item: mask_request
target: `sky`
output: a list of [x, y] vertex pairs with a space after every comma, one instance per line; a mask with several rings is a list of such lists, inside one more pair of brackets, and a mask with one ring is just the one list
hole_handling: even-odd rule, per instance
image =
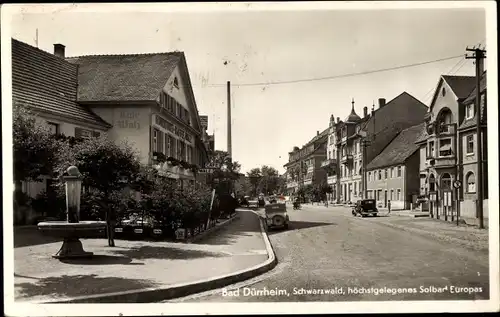
[[[170, 10], [167, 4], [161, 12], [100, 12], [96, 6], [86, 12], [75, 12], [76, 5], [56, 10], [36, 10], [43, 13], [31, 13], [28, 9], [12, 18], [12, 37], [34, 46], [38, 28], [38, 47], [52, 53], [54, 43], [65, 44], [67, 56], [164, 52], [177, 50], [185, 53], [196, 100], [200, 114], [209, 116], [209, 133], [215, 133], [216, 149], [227, 150], [227, 108], [226, 82], [231, 81], [232, 119], [232, 144], [233, 158], [242, 164], [242, 173], [263, 165], [272, 166], [282, 173], [290, 151], [295, 146], [301, 146], [327, 127], [331, 115], [345, 119], [351, 110], [351, 99], [355, 100], [355, 110], [361, 117], [364, 105], [369, 107], [381, 97], [388, 101], [405, 91], [428, 105], [441, 74], [474, 75], [473, 61], [463, 59], [466, 47], [486, 43], [486, 22], [483, 9], [316, 10], [236, 10], [184, 11]], [[347, 74], [365, 72], [461, 56], [439, 62], [387, 71], [341, 78], [327, 78]]]

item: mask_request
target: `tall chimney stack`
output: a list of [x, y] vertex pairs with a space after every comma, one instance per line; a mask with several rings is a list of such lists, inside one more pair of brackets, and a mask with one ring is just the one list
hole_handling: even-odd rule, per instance
[[378, 99], [379, 105], [379, 109], [385, 106], [386, 104], [386, 99], [384, 98], [380, 98]]
[[321, 134], [320, 133], [320, 132], [321, 131], [317, 130], [317, 135]]
[[59, 57], [61, 58], [65, 58], [65, 46], [61, 44], [54, 44], [54, 55]]
[[368, 115], [368, 107], [365, 106], [363, 109], [364, 118], [366, 118]]

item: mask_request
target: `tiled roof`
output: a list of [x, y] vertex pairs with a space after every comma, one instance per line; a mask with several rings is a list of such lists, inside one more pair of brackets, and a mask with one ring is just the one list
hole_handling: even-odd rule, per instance
[[429, 133], [428, 135], [426, 125], [425, 122], [422, 126], [421, 130], [418, 136], [415, 141], [415, 143], [417, 143], [421, 142], [426, 141], [429, 136]]
[[[477, 94], [477, 90], [475, 78], [474, 76], [474, 87], [470, 93], [465, 100], [464, 103], [468, 103], [475, 100]], [[480, 83], [480, 89], [482, 93], [485, 89], [486, 91], [487, 80], [486, 71], [484, 71]]]
[[147, 54], [125, 55], [105, 55], [83, 56], [67, 58], [66, 60], [72, 63], [79, 65], [78, 78], [79, 76], [78, 99], [79, 102], [134, 101], [151, 101], [156, 100], [161, 90], [164, 86], [183, 56], [183, 52], [172, 52], [168, 53]]
[[303, 146], [306, 146], [328, 135], [329, 129], [330, 128], [326, 128], [326, 129], [321, 132], [321, 133], [317, 135], [313, 138], [305, 145]]
[[[475, 116], [471, 119], [465, 119], [459, 127], [460, 130], [465, 129], [476, 126], [477, 120], [476, 116]], [[463, 104], [468, 104], [475, 101], [477, 94], [477, 87], [474, 87], [474, 88], [464, 101]], [[485, 91], [486, 90], [487, 80], [486, 71], [484, 71], [480, 83], [480, 89], [481, 93]], [[482, 108], [482, 124], [485, 124], [487, 115], [486, 114], [486, 109]]]
[[33, 108], [35, 111], [46, 112], [96, 124], [106, 128], [111, 126], [85, 106], [82, 106], [77, 103], [77, 66], [67, 62], [63, 59], [44, 51], [12, 38], [12, 89], [13, 103], [18, 103]]
[[459, 99], [466, 98], [474, 87], [475, 83], [475, 77], [469, 76], [458, 76], [442, 75], [443, 78], [448, 84]]
[[406, 129], [402, 131], [389, 143], [385, 149], [368, 164], [367, 169], [369, 170], [403, 163], [413, 154], [419, 149], [419, 146], [414, 143], [420, 135], [422, 130], [425, 126], [425, 122]]

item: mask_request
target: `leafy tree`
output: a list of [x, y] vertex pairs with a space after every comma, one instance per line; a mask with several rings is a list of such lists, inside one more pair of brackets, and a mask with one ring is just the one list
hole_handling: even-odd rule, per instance
[[133, 182], [141, 172], [140, 164], [135, 151], [125, 142], [122, 144], [118, 144], [104, 136], [97, 138], [89, 138], [80, 143], [77, 143], [72, 146], [68, 143], [59, 151], [59, 157], [55, 169], [59, 176], [63, 175], [68, 167], [73, 165], [78, 168], [83, 177], [82, 184], [85, 188], [89, 188], [98, 197], [94, 200], [105, 212], [107, 224], [109, 246], [114, 246], [114, 223], [117, 217], [116, 213], [117, 211], [114, 197], [127, 186], [129, 181]]
[[259, 184], [262, 177], [262, 174], [260, 168], [252, 168], [248, 173], [247, 171], [247, 176], [252, 186], [253, 191], [252, 192], [252, 196], [256, 196], [257, 194], [257, 188]]
[[227, 193], [231, 192], [232, 185], [239, 177], [239, 172], [242, 166], [236, 161], [232, 161], [228, 153], [224, 151], [216, 150], [212, 155], [209, 161], [208, 166], [213, 169], [209, 183], [211, 187], [216, 189], [218, 193]]
[[254, 188], [252, 184], [250, 179], [247, 177], [240, 177], [239, 179], [235, 181], [235, 190], [238, 195], [243, 196], [248, 196], [252, 195], [253, 189]]
[[21, 105], [14, 105], [13, 110], [13, 140], [14, 180], [18, 189], [21, 181], [40, 181], [40, 176], [51, 175], [56, 161], [61, 143], [53, 138], [48, 128], [44, 126], [36, 121], [36, 115], [27, 108]]
[[259, 193], [262, 192], [266, 194], [271, 194], [277, 192], [279, 188], [280, 180], [279, 172], [275, 168], [265, 165], [263, 165], [260, 169], [262, 177], [259, 182], [258, 189]]

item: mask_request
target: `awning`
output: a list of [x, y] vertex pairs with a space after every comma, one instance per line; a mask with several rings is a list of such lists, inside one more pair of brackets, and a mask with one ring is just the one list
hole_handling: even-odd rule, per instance
[[440, 151], [444, 151], [451, 150], [451, 144], [445, 144], [447, 145], [440, 146]]

